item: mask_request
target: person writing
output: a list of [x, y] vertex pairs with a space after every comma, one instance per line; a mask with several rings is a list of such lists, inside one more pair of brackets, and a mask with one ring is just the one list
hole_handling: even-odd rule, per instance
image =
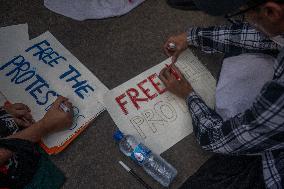
[[[42, 119], [37, 122], [33, 121], [30, 109], [22, 103], [10, 104], [0, 108], [0, 181], [0, 188], [22, 188], [30, 182], [37, 170], [37, 164], [41, 155], [35, 150], [35, 144], [41, 140], [44, 137], [50, 134], [67, 128], [71, 126], [73, 113], [72, 108], [72, 104], [66, 97], [59, 96], [46, 113]], [[66, 112], [61, 109], [60, 104], [63, 103], [70, 111]]]
[[[259, 155], [262, 159], [263, 182], [266, 188], [283, 188], [284, 178], [284, 90], [284, 39], [283, 35], [284, 31], [284, 1], [280, 0], [237, 0], [233, 1], [223, 0], [194, 0], [196, 7], [207, 13], [215, 16], [226, 15], [226, 17], [231, 19], [236, 16], [244, 16], [248, 23], [242, 22], [228, 26], [219, 26], [207, 28], [192, 28], [188, 32], [175, 36], [169, 38], [165, 45], [165, 50], [168, 55], [173, 57], [173, 63], [176, 61], [180, 53], [190, 45], [200, 47], [203, 51], [211, 53], [216, 52], [232, 52], [236, 55], [253, 52], [262, 53], [278, 53], [277, 60], [274, 65], [274, 69], [273, 78], [264, 85], [249, 107], [232, 117], [225, 120], [215, 111], [209, 108], [193, 89], [177, 68], [173, 66], [176, 70], [182, 79], [179, 81], [171, 74], [169, 68], [165, 68], [161, 71], [159, 76], [169, 91], [178, 96], [186, 100], [190, 112], [192, 116], [193, 126], [193, 130], [197, 140], [203, 149], [217, 153], [232, 155]], [[199, 185], [203, 188], [231, 188], [252, 188], [255, 183], [244, 183], [240, 180], [234, 183], [233, 177], [229, 174], [226, 176], [223, 175], [221, 180], [215, 179], [205, 185]], [[176, 47], [174, 50], [167, 48], [170, 43], [175, 43]], [[226, 186], [223, 185], [226, 179], [230, 180]], [[190, 187], [183, 186], [182, 188], [196, 188], [189, 184]]]

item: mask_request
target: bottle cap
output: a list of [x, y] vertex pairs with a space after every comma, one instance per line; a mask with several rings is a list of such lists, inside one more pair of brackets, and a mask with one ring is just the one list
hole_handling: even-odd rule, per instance
[[114, 133], [113, 137], [116, 142], [118, 142], [124, 137], [123, 133], [119, 130], [118, 130]]

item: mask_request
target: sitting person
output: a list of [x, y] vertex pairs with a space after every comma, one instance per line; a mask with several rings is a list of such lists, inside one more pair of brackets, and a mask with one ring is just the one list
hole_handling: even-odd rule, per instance
[[[32, 179], [37, 170], [37, 165], [40, 158], [40, 155], [35, 148], [34, 144], [40, 141], [40, 139], [49, 134], [55, 132], [68, 128], [72, 125], [72, 118], [73, 114], [72, 109], [72, 105], [66, 97], [59, 96], [48, 111], [46, 113], [42, 119], [37, 122], [33, 120], [30, 109], [25, 105], [20, 103], [10, 104], [0, 108], [0, 184], [0, 188], [22, 188], [28, 184]], [[60, 107], [61, 102], [62, 103], [71, 110], [68, 112], [64, 112]]]
[[[192, 117], [194, 134], [202, 148], [209, 151], [230, 156], [215, 156], [185, 183], [181, 188], [266, 188], [283, 188], [284, 170], [283, 164], [284, 154], [284, 111], [283, 101], [284, 95], [283, 83], [284, 73], [283, 55], [284, 11], [284, 0], [238, 0], [234, 1], [222, 0], [209, 1], [205, 0], [193, 0], [198, 8], [212, 15], [221, 15], [228, 14], [227, 18], [244, 15], [249, 23], [239, 23], [227, 26], [220, 26], [205, 28], [192, 28], [187, 32], [169, 38], [165, 45], [165, 51], [169, 56], [173, 56], [173, 64], [181, 52], [190, 45], [200, 47], [203, 51], [211, 53], [222, 52], [227, 54], [216, 91], [216, 110], [210, 109], [194, 91], [190, 85], [176, 68], [182, 79], [178, 82], [167, 67], [160, 72], [160, 78], [169, 91], [186, 100]], [[168, 49], [169, 43], [176, 43], [176, 49]], [[278, 52], [278, 59], [264, 54], [273, 55]], [[243, 166], [241, 162], [246, 162]], [[271, 71], [273, 65], [274, 71]]]

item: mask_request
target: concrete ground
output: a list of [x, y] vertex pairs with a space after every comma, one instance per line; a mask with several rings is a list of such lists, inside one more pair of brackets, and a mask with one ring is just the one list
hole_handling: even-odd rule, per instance
[[[166, 58], [161, 48], [163, 44], [170, 35], [183, 31], [192, 26], [206, 26], [223, 23], [223, 19], [210, 17], [199, 12], [183, 11], [170, 8], [164, 0], [148, 0], [125, 16], [101, 20], [89, 20], [80, 22], [52, 12], [44, 7], [42, 0], [0, 0], [0, 27], [22, 23], [28, 23], [30, 38], [33, 38], [48, 30], [110, 89], [119, 85], [162, 61]], [[116, 127], [108, 113], [105, 112], [87, 129], [63, 152], [50, 158], [64, 172], [67, 178], [64, 188], [68, 189], [83, 188], [100, 188], [117, 189], [129, 188], [144, 189], [130, 174], [125, 172], [117, 162], [123, 160], [140, 175], [148, 183], [154, 188], [163, 188], [154, 181], [139, 167], [120, 153], [118, 147], [113, 141], [112, 136]], [[205, 162], [210, 155], [200, 149], [193, 135], [190, 135], [161, 155], [178, 169], [178, 176], [170, 188], [177, 188]], [[196, 50], [194, 51], [215, 77], [220, 67], [220, 56], [206, 55]]]

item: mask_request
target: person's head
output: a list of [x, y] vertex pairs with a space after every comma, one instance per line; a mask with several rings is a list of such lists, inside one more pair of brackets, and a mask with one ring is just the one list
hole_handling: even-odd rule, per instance
[[282, 34], [284, 33], [284, 0], [194, 0], [197, 7], [201, 10], [211, 15], [218, 16], [225, 16], [230, 17], [240, 15], [245, 15], [247, 21], [258, 29], [271, 37]]

